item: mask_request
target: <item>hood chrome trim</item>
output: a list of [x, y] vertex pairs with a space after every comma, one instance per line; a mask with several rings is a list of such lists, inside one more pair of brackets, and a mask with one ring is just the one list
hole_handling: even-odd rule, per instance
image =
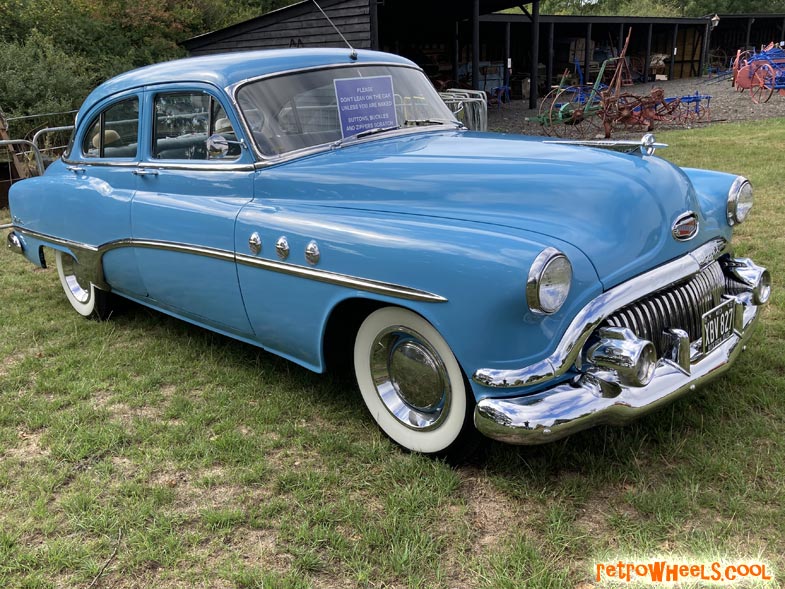
[[656, 149], [669, 147], [663, 143], [657, 143], [653, 134], [647, 133], [639, 141], [631, 140], [613, 140], [609, 139], [593, 140], [549, 140], [543, 141], [544, 143], [555, 144], [576, 145], [608, 149], [615, 151], [626, 153], [634, 153], [638, 152], [644, 155], [653, 155]]

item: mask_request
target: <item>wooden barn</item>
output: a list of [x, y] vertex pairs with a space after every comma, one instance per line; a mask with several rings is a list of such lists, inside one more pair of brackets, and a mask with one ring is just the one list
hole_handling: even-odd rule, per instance
[[[320, 6], [354, 47], [385, 50], [409, 57], [423, 68], [437, 85], [469, 84], [484, 91], [500, 84], [510, 84], [514, 95], [528, 97], [532, 108], [536, 107], [538, 93], [554, 84], [565, 68], [580, 70], [586, 81], [593, 81], [604, 59], [618, 54], [628, 33], [632, 30], [628, 54], [636, 80], [703, 76], [710, 66], [719, 67], [741, 47], [754, 47], [785, 38], [785, 14], [746, 15], [709, 15], [699, 18], [623, 17], [619, 16], [540, 16], [539, 0], [431, 0], [423, 3], [410, 0], [320, 0]], [[343, 41], [313, 1], [309, 0], [186, 41], [182, 44], [192, 55], [263, 48], [335, 46]], [[521, 8], [520, 14], [500, 13], [506, 8]]]
[[[536, 107], [538, 91], [549, 88], [566, 68], [580, 71], [586, 81], [595, 78], [603, 60], [618, 54], [628, 33], [632, 29], [629, 55], [637, 66], [634, 70], [639, 80], [654, 79], [657, 75], [672, 78], [697, 76], [703, 73], [712, 23], [709, 18], [664, 18], [553, 16], [540, 15], [539, 0], [522, 3], [514, 0], [468, 0], [416, 2], [409, 0], [321, 0], [320, 5], [349, 43], [358, 48], [380, 49], [409, 57], [423, 68], [437, 86], [468, 85], [485, 90], [504, 85], [510, 85], [514, 96], [528, 98], [532, 108]], [[192, 55], [266, 48], [332, 46], [342, 43], [341, 38], [313, 1], [308, 0], [186, 41], [182, 44]], [[520, 14], [500, 13], [504, 8], [521, 8]]]

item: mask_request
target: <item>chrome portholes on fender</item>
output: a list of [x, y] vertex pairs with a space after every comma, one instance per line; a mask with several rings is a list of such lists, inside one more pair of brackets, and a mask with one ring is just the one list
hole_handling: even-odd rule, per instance
[[257, 255], [261, 252], [262, 248], [262, 242], [260, 234], [258, 232], [254, 232], [249, 238], [249, 249], [253, 255]]
[[312, 265], [316, 265], [320, 260], [320, 252], [319, 247], [317, 242], [312, 240], [306, 247], [305, 253], [305, 257], [308, 263]]
[[354, 349], [354, 367], [359, 387], [366, 405], [379, 426], [391, 439], [409, 450], [426, 453], [437, 453], [445, 451], [459, 438], [466, 424], [467, 408], [467, 392], [462, 371], [447, 343], [433, 326], [420, 316], [408, 310], [396, 307], [385, 307], [370, 314], [361, 324], [356, 337]]
[[103, 320], [108, 318], [111, 314], [111, 294], [96, 287], [89, 279], [78, 262], [70, 254], [56, 250], [56, 265], [61, 284], [68, 300], [72, 307], [82, 316]]
[[280, 236], [276, 243], [276, 253], [280, 260], [285, 260], [289, 257], [290, 247], [286, 236]]

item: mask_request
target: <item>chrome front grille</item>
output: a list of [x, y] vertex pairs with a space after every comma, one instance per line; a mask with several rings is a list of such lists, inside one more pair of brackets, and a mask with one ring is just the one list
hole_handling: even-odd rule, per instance
[[671, 328], [681, 329], [689, 335], [690, 341], [695, 341], [701, 337], [701, 326], [703, 314], [720, 304], [726, 291], [726, 279], [719, 262], [715, 261], [692, 278], [668, 289], [656, 292], [621, 309], [612, 315], [604, 322], [602, 326], [625, 327], [633, 331], [638, 337], [652, 342], [661, 358], [668, 345], [667, 338], [664, 334], [665, 330]]

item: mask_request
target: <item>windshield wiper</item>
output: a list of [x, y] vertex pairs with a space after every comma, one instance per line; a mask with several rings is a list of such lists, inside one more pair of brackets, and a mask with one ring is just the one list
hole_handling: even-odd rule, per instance
[[398, 125], [391, 125], [393, 126], [371, 128], [343, 138], [336, 141], [331, 146], [335, 148], [342, 146], [347, 141], [353, 141], [377, 134], [393, 131], [402, 128]]
[[425, 126], [438, 125], [451, 124], [459, 128], [465, 128], [465, 125], [459, 121], [443, 119], [408, 119], [404, 121], [404, 126]]
[[381, 133], [392, 131], [400, 129], [400, 125], [394, 125], [392, 126], [382, 127], [378, 127], [366, 130], [358, 133], [350, 137], [353, 138], [358, 139]]

